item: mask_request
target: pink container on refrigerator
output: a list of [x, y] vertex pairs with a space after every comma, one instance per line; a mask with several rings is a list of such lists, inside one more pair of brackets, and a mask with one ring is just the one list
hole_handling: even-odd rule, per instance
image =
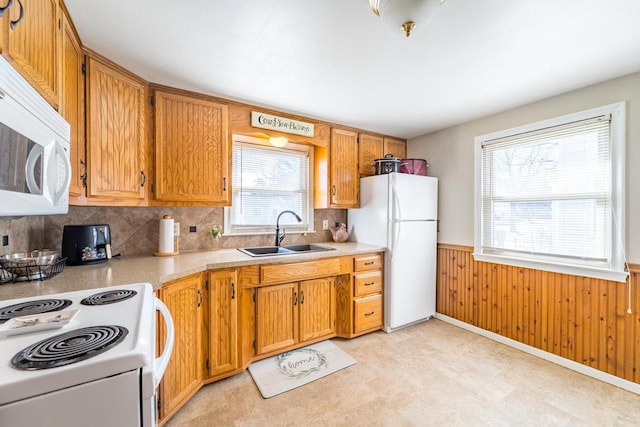
[[427, 161], [424, 159], [401, 159], [400, 163], [399, 172], [401, 173], [417, 175], [425, 176], [427, 175], [428, 165]]

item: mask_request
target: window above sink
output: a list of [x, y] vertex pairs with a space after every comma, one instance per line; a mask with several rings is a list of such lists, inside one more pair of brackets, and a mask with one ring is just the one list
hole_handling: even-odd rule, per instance
[[232, 206], [224, 209], [224, 235], [254, 235], [274, 232], [277, 215], [284, 210], [291, 210], [299, 214], [302, 219], [300, 223], [293, 217], [283, 217], [279, 224], [289, 233], [305, 233], [314, 231], [313, 189], [313, 147], [290, 143], [284, 148], [273, 147], [265, 139], [233, 135], [233, 149]]

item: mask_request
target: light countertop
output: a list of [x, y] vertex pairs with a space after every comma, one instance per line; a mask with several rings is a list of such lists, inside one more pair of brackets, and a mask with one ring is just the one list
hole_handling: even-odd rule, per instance
[[351, 242], [344, 243], [322, 242], [321, 245], [337, 249], [331, 251], [262, 257], [252, 257], [243, 253], [236, 249], [223, 249], [212, 251], [189, 252], [170, 257], [139, 256], [135, 257], [118, 257], [99, 264], [76, 266], [65, 266], [61, 273], [48, 280], [0, 284], [0, 301], [4, 300], [105, 287], [134, 283], [151, 283], [154, 289], [160, 289], [163, 283], [206, 270], [257, 264], [294, 262], [383, 251], [382, 247]]

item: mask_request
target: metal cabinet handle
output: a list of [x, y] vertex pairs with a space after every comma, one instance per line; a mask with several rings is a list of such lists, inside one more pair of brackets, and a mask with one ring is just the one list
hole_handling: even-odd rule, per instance
[[203, 295], [201, 291], [199, 290], [197, 290], [197, 294], [199, 295], [199, 301], [197, 305], [197, 307], [200, 307], [203, 301]]
[[84, 166], [83, 167], [83, 172], [84, 172], [81, 176], [80, 174], [80, 179], [82, 183], [82, 187], [85, 188], [87, 187], [87, 167], [85, 162], [81, 159], [80, 160], [80, 165]]
[[363, 314], [366, 316], [370, 316], [374, 314], [374, 311], [369, 312]]
[[142, 182], [141, 183], [141, 187], [145, 187], [144, 186], [146, 182], [146, 176], [144, 172], [145, 171], [141, 171]]
[[292, 305], [296, 306], [297, 304], [298, 299], [297, 296], [297, 292], [294, 292], [294, 304]]
[[232, 282], [231, 285], [232, 291], [231, 295], [231, 299], [235, 299], [235, 283]]
[[367, 261], [369, 262], [364, 262], [364, 265], [373, 265], [374, 263], [374, 261]]
[[370, 286], [375, 284], [375, 282], [374, 281], [370, 282], [364, 283], [364, 286]]
[[24, 16], [24, 7], [21, 1], [19, 0], [17, 0], [19, 5], [20, 5], [20, 14], [17, 20], [13, 21], [13, 19], [10, 23], [10, 26], [12, 30], [15, 30], [16, 26], [21, 22]]
[[300, 293], [301, 295], [301, 299], [300, 304], [303, 304], [304, 302], [304, 291], [302, 291]]
[[223, 191], [227, 191], [226, 178], [227, 177], [223, 177]]
[[332, 195], [335, 196], [336, 196], [336, 187], [334, 184], [332, 187]]
[[2, 7], [0, 7], [0, 16], [2, 16], [6, 10], [10, 8], [12, 6], [13, 2], [13, 0], [9, 0], [6, 6]]

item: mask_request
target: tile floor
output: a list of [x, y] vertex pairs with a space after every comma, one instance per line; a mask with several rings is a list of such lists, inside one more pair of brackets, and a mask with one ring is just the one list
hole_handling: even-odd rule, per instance
[[304, 386], [268, 399], [263, 399], [247, 371], [235, 376], [204, 387], [167, 423], [167, 427], [190, 426], [490, 426], [640, 426], [640, 396], [556, 365], [438, 320], [432, 320], [389, 334], [378, 332], [351, 340], [332, 340], [357, 360], [357, 364]]

